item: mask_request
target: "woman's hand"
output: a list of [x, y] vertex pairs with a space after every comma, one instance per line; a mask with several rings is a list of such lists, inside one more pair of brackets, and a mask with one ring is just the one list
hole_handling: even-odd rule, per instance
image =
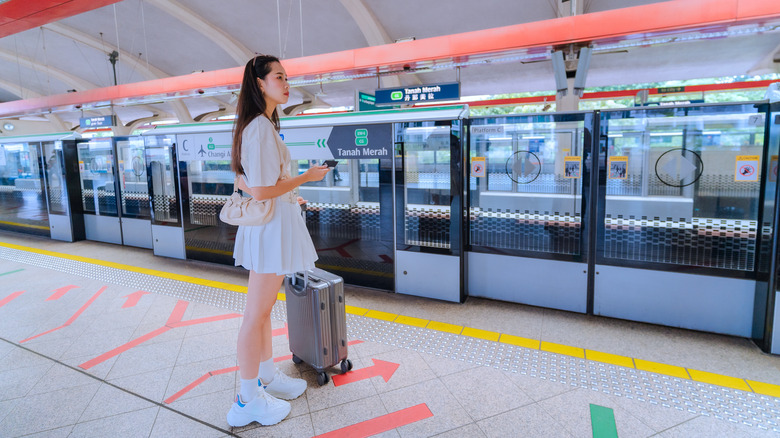
[[297, 201], [299, 205], [303, 205], [304, 204], [308, 202], [303, 198], [299, 196], [297, 197]]
[[308, 169], [304, 174], [307, 181], [321, 181], [330, 170], [331, 168], [325, 165], [320, 165], [318, 166], [313, 166]]

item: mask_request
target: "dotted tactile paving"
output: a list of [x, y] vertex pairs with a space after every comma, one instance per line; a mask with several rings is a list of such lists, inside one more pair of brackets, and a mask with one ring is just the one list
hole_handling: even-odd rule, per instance
[[[780, 398], [773, 397], [645, 371], [539, 350], [361, 316], [348, 315], [347, 321], [349, 338], [389, 345], [520, 374], [576, 388], [581, 388], [699, 415], [706, 416], [763, 430], [780, 433]], [[241, 312], [245, 306], [245, 294], [136, 272], [0, 246], [0, 258], [90, 278]], [[277, 320], [286, 320], [286, 307], [284, 302], [278, 301], [272, 310], [271, 317]]]
[[0, 258], [10, 260], [44, 268], [107, 282], [114, 284], [147, 291], [195, 302], [211, 305], [243, 313], [246, 301], [246, 295], [227, 290], [166, 278], [73, 260], [9, 248], [0, 247]]

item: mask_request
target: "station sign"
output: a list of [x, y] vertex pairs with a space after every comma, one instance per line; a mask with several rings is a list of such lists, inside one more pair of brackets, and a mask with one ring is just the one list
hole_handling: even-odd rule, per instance
[[375, 105], [380, 106], [384, 105], [405, 104], [410, 104], [424, 102], [450, 100], [456, 100], [460, 98], [460, 83], [456, 83], [436, 84], [397, 88], [377, 89], [375, 93]]
[[183, 161], [227, 161], [232, 159], [232, 133], [228, 132], [216, 132], [218, 133], [177, 135], [177, 148], [178, 160]]
[[92, 117], [80, 118], [79, 123], [81, 128], [86, 129], [117, 126], [117, 120], [115, 115], [108, 116], [104, 116]]
[[369, 111], [378, 109], [375, 103], [375, 96], [371, 94], [358, 91], [356, 91], [356, 103], [355, 107], [356, 111]]
[[313, 159], [321, 160], [332, 159], [367, 159], [390, 158], [393, 148], [392, 124], [380, 124], [351, 125], [328, 127], [282, 129], [281, 135], [288, 147], [292, 160]]

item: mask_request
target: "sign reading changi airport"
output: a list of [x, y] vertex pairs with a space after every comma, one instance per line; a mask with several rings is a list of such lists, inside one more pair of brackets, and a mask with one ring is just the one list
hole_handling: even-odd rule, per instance
[[328, 127], [283, 129], [281, 133], [283, 139], [289, 148], [292, 160], [307, 159], [363, 159], [390, 158], [392, 151], [392, 124], [368, 124], [366, 125], [351, 125]]
[[200, 134], [195, 134], [177, 135], [178, 141], [177, 148], [178, 160], [183, 161], [222, 161], [231, 160], [232, 140], [232, 132], [216, 132], [218, 133]]
[[115, 114], [110, 116], [88, 117], [79, 119], [79, 123], [81, 128], [89, 128], [112, 127], [117, 125]]
[[381, 89], [377, 89], [375, 93], [375, 106], [386, 105], [403, 104], [460, 99], [460, 83], [455, 83], [424, 85], [409, 87]]

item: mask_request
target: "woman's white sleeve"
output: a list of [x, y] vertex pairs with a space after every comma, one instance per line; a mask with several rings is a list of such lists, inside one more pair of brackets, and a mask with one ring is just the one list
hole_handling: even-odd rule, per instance
[[281, 162], [276, 140], [277, 133], [270, 121], [257, 119], [245, 127], [242, 140], [242, 162], [247, 178], [247, 184], [251, 187], [266, 187], [276, 185], [281, 173]]

